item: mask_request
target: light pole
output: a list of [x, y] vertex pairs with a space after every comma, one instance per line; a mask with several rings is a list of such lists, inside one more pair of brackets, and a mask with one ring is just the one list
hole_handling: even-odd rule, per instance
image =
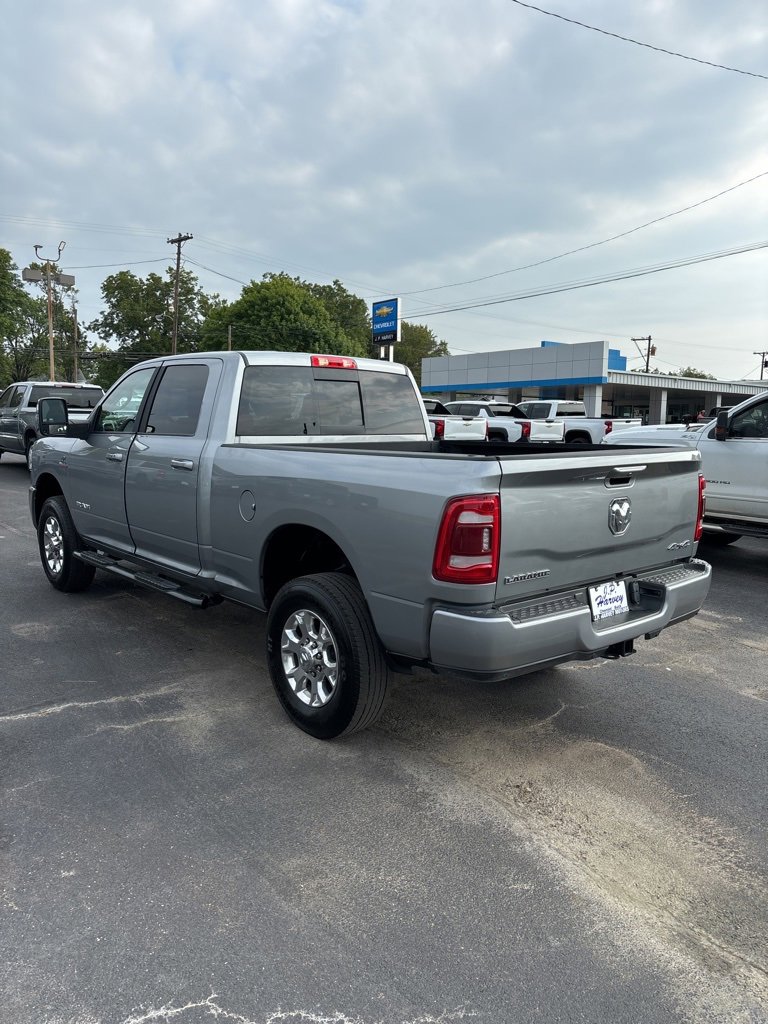
[[[49, 374], [51, 382], [55, 381], [54, 341], [53, 328], [53, 307], [52, 280], [54, 276], [57, 283], [67, 286], [74, 286], [75, 280], [74, 276], [60, 273], [55, 266], [59, 262], [66, 243], [61, 241], [58, 247], [57, 258], [45, 259], [45, 271], [47, 298], [48, 328], [49, 342]], [[23, 269], [22, 274], [23, 280], [29, 282], [42, 282], [42, 273], [38, 268], [28, 267]], [[35, 254], [39, 263], [41, 259], [38, 251], [44, 247], [41, 245], [34, 245]], [[52, 275], [52, 264], [55, 271]]]

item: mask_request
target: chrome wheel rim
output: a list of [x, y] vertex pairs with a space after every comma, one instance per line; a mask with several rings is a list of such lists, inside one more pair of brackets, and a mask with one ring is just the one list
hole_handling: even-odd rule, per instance
[[44, 555], [46, 564], [50, 572], [55, 575], [61, 572], [64, 559], [64, 545], [61, 527], [57, 517], [50, 516], [45, 520], [43, 537]]
[[315, 612], [305, 609], [300, 609], [291, 614], [284, 625], [281, 640], [281, 656], [284, 673], [289, 686], [298, 699], [310, 707], [321, 707], [327, 705], [335, 693], [338, 681], [338, 658], [336, 641], [326, 622]]

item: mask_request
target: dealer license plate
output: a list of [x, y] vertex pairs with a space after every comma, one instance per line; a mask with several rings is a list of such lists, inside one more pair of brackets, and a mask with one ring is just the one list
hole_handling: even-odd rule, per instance
[[629, 611], [625, 582], [621, 580], [607, 582], [588, 588], [588, 592], [593, 620], [601, 620]]

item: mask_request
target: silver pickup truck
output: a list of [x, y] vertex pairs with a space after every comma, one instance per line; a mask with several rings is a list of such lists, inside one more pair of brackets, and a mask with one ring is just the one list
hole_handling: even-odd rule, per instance
[[292, 353], [234, 352], [157, 358], [132, 369], [116, 383], [85, 425], [68, 425], [66, 404], [49, 398], [39, 404], [40, 439], [33, 448], [30, 506], [45, 575], [58, 591], [83, 591], [101, 569], [198, 606], [227, 598], [267, 612], [267, 661], [277, 695], [293, 722], [316, 737], [331, 738], [374, 722], [382, 708], [390, 671], [418, 665], [498, 681], [568, 660], [626, 656], [638, 637], [653, 637], [666, 627], [696, 614], [709, 591], [710, 565], [694, 557], [704, 505], [698, 452], [552, 445], [543, 451], [526, 444], [433, 441], [414, 380], [406, 368], [389, 362]]

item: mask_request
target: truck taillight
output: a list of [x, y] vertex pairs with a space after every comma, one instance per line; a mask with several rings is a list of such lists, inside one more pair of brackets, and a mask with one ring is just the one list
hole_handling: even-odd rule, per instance
[[311, 367], [338, 369], [357, 369], [357, 365], [356, 360], [347, 357], [320, 355], [311, 355]]
[[699, 473], [698, 507], [697, 514], [697, 518], [694, 536], [694, 541], [697, 542], [701, 539], [703, 532], [703, 523], [706, 507], [706, 501], [705, 497], [706, 483], [704, 475]]
[[474, 584], [495, 582], [498, 574], [500, 534], [500, 500], [498, 495], [468, 496], [451, 499], [445, 508], [438, 533], [433, 565], [433, 576], [440, 581]]
[[613, 429], [613, 425], [612, 420], [605, 420], [605, 430], [604, 432], [606, 436], [611, 433]]
[[435, 439], [440, 439], [444, 438], [445, 432], [445, 422], [442, 418], [437, 420], [433, 421], [434, 425], [434, 435]]
[[522, 431], [521, 436], [521, 440], [526, 441], [530, 441], [531, 429], [531, 421], [521, 421], [521, 427]]

